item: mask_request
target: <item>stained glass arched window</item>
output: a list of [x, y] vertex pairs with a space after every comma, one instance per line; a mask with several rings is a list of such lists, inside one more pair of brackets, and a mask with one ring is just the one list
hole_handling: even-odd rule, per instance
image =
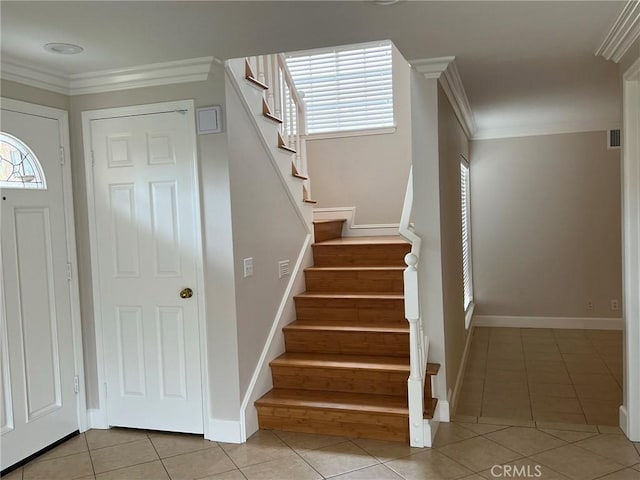
[[0, 132], [0, 188], [15, 188], [46, 189], [46, 181], [43, 170], [37, 158], [31, 149], [19, 139], [5, 132]]

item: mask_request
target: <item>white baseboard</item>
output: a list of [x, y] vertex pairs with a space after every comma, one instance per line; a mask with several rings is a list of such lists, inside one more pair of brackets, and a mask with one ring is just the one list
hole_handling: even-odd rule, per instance
[[313, 213], [314, 220], [339, 219], [346, 219], [342, 234], [343, 237], [374, 236], [398, 235], [399, 231], [399, 224], [355, 224], [356, 208], [354, 205], [353, 207], [336, 207], [314, 208]]
[[109, 427], [106, 414], [106, 410], [102, 409], [87, 409], [87, 425], [89, 429], [108, 429]]
[[624, 323], [622, 318], [571, 317], [545, 317], [513, 316], [474, 315], [473, 320], [474, 327], [503, 327], [526, 328], [578, 329], [619, 330], [623, 329]]
[[433, 445], [438, 428], [440, 422], [435, 420], [424, 420], [424, 447], [429, 448], [433, 447]]
[[630, 436], [630, 432], [628, 420], [628, 413], [626, 408], [623, 404], [619, 408], [619, 426], [628, 438]]
[[433, 420], [437, 422], [450, 422], [450, 408], [449, 401], [439, 399], [433, 416]]
[[241, 422], [238, 420], [228, 420], [209, 418], [209, 427], [208, 431], [209, 433], [208, 440], [230, 443], [234, 443], [238, 444], [243, 443]]
[[451, 410], [455, 413], [463, 381], [470, 350], [475, 322], [472, 318], [468, 331], [460, 366], [457, 375], [452, 395], [450, 400], [451, 404]]

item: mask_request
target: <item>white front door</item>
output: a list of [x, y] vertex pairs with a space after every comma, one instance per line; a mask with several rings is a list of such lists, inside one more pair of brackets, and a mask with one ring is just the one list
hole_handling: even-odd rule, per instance
[[192, 109], [181, 111], [115, 117], [107, 111], [103, 118], [90, 120], [91, 147], [93, 154], [93, 199], [95, 207], [95, 253], [99, 294], [99, 313], [101, 317], [107, 404], [108, 425], [197, 433], [203, 433], [199, 327], [197, 290], [201, 243], [198, 233], [197, 183]]
[[1, 469], [6, 468], [78, 430], [77, 404], [74, 386], [75, 374], [73, 332], [67, 244], [64, 192], [72, 187], [65, 184], [64, 167], [61, 163], [61, 137], [60, 120], [11, 110], [11, 101], [3, 101], [1, 113], [0, 160], [0, 262], [2, 269], [0, 280], [0, 396]]

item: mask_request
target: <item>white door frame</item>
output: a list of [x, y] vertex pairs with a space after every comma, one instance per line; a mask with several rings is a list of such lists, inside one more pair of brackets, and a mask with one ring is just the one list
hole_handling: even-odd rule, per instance
[[194, 184], [193, 188], [194, 196], [197, 248], [195, 253], [196, 261], [196, 282], [198, 322], [200, 335], [203, 429], [205, 438], [210, 438], [209, 424], [210, 396], [208, 376], [206, 317], [204, 279], [204, 262], [202, 244], [203, 237], [200, 192], [200, 183], [197, 152], [194, 100], [187, 100], [86, 111], [82, 112], [82, 125], [87, 194], [92, 282], [96, 346], [97, 375], [99, 396], [99, 409], [90, 410], [88, 420], [91, 428], [109, 428], [107, 412], [103, 336], [101, 312], [101, 302], [97, 246], [97, 232], [92, 159], [91, 121], [96, 120], [180, 111], [186, 113], [188, 120], [189, 140], [193, 149]]
[[68, 111], [10, 99], [2, 97], [0, 101], [3, 109], [15, 112], [43, 117], [57, 121], [59, 126], [60, 158], [62, 164], [63, 194], [66, 240], [67, 260], [71, 265], [71, 278], [69, 284], [69, 295], [72, 331], [72, 338], [75, 374], [78, 379], [78, 391], [76, 397], [76, 407], [79, 432], [87, 431], [86, 410], [86, 392], [84, 370], [84, 354], [83, 354], [78, 272], [72, 185]]
[[623, 75], [623, 231], [623, 261], [624, 307], [623, 312], [625, 320], [624, 349], [625, 356], [624, 369], [624, 403], [620, 409], [620, 426], [631, 441], [640, 441], [640, 255], [639, 251], [640, 243], [640, 57]]

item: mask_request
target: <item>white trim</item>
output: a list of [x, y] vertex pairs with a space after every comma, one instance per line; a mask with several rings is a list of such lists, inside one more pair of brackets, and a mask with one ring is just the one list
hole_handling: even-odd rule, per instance
[[400, 224], [355, 224], [356, 210], [356, 206], [350, 207], [326, 207], [313, 209], [313, 216], [314, 220], [342, 219], [346, 220], [345, 224], [343, 228], [342, 236], [347, 237], [375, 236], [398, 235]]
[[[280, 332], [285, 322], [292, 320], [284, 315], [285, 309], [292, 301], [292, 291], [296, 283], [300, 281], [303, 274], [305, 256], [309, 253], [309, 248], [312, 241], [312, 235], [307, 233], [295, 264], [291, 272], [291, 276], [283, 295], [264, 346], [244, 397], [240, 408], [241, 438], [243, 442], [258, 429], [257, 414], [253, 402], [269, 390], [255, 392], [259, 379], [271, 383], [271, 373], [269, 362], [284, 351], [271, 352], [275, 335]], [[247, 413], [250, 402], [252, 411]]]
[[516, 316], [480, 315], [474, 315], [473, 320], [474, 327], [502, 327], [525, 328], [578, 329], [623, 330], [623, 318], [573, 317], [550, 317]]
[[210, 437], [205, 436], [205, 438], [212, 439], [216, 441], [239, 444], [244, 442], [242, 434], [242, 426], [240, 421], [222, 419], [210, 418], [208, 422], [205, 423], [205, 429], [209, 431], [211, 435]]
[[640, 442], [640, 252], [640, 134], [640, 57], [623, 75], [623, 105], [624, 129], [622, 137], [623, 161], [623, 211], [622, 215], [623, 225], [623, 313], [625, 320], [625, 333], [624, 404], [626, 410], [624, 431], [631, 440]]
[[110, 429], [106, 416], [106, 408], [99, 408], [97, 409], [87, 409], [87, 421], [89, 429]]
[[436, 410], [433, 416], [433, 420], [437, 422], [450, 422], [450, 405], [449, 400], [438, 399], [438, 402], [436, 406]]
[[[456, 410], [461, 390], [471, 347], [474, 329], [474, 325], [469, 324], [464, 348], [460, 366], [457, 375], [450, 401], [451, 403], [451, 409], [454, 413]], [[474, 306], [473, 302], [470, 306]], [[472, 308], [468, 309], [472, 311]]]
[[476, 131], [476, 122], [465, 90], [456, 65], [454, 56], [415, 60], [409, 62], [415, 69], [429, 79], [437, 78], [449, 100], [456, 116], [469, 139], [473, 137]]
[[472, 319], [475, 308], [475, 304], [472, 300], [468, 307], [466, 312], [465, 313], [465, 327], [468, 331], [470, 328]]
[[324, 140], [331, 139], [350, 137], [376, 135], [393, 134], [397, 131], [397, 126], [386, 127], [371, 128], [359, 130], [347, 130], [331, 132], [326, 132], [310, 134], [305, 135], [306, 141]]
[[99, 265], [96, 246], [98, 237], [95, 215], [95, 198], [92, 161], [91, 120], [138, 115], [152, 114], [178, 110], [185, 110], [189, 112], [188, 133], [193, 153], [194, 184], [193, 188], [195, 211], [195, 236], [200, 248], [196, 248], [196, 284], [198, 319], [200, 338], [200, 352], [203, 424], [204, 438], [210, 438], [210, 423], [209, 419], [210, 399], [206, 336], [207, 330], [204, 277], [204, 257], [202, 249], [202, 224], [198, 156], [195, 120], [195, 103], [193, 99], [168, 102], [95, 110], [82, 112], [82, 128], [86, 181], [89, 228], [89, 237], [92, 277], [97, 370], [99, 397], [99, 408], [92, 411], [89, 421], [108, 428], [108, 420], [105, 381], [104, 350], [102, 328]]
[[619, 123], [599, 120], [587, 120], [579, 122], [572, 122], [550, 123], [543, 125], [513, 126], [478, 130], [471, 140], [499, 139], [504, 138], [538, 136], [559, 134], [576, 133], [599, 131], [606, 131], [612, 129], [620, 128]]
[[0, 74], [3, 79], [14, 81], [27, 85], [72, 96], [77, 95], [108, 92], [129, 89], [207, 80], [211, 66], [213, 62], [220, 63], [214, 56], [150, 64], [131, 67], [90, 72], [78, 74], [66, 74], [62, 72], [33, 65], [18, 60], [3, 58], [0, 64]]
[[637, 0], [629, 0], [596, 50], [594, 55], [598, 56], [601, 55], [607, 60], [611, 60], [617, 63], [622, 59], [627, 51], [635, 41], [636, 39], [640, 38], [640, 2]]
[[79, 382], [79, 389], [76, 398], [76, 404], [78, 428], [81, 432], [87, 430], [86, 413], [86, 390], [84, 370], [84, 358], [82, 340], [82, 330], [80, 310], [78, 267], [71, 173], [69, 124], [67, 111], [25, 102], [8, 99], [1, 97], [0, 101], [2, 109], [57, 120], [59, 128], [59, 144], [63, 149], [64, 162], [62, 166], [63, 194], [66, 240], [67, 260], [71, 265], [71, 279], [69, 283], [69, 294], [72, 334], [72, 341], [74, 361], [74, 374], [78, 376]]

